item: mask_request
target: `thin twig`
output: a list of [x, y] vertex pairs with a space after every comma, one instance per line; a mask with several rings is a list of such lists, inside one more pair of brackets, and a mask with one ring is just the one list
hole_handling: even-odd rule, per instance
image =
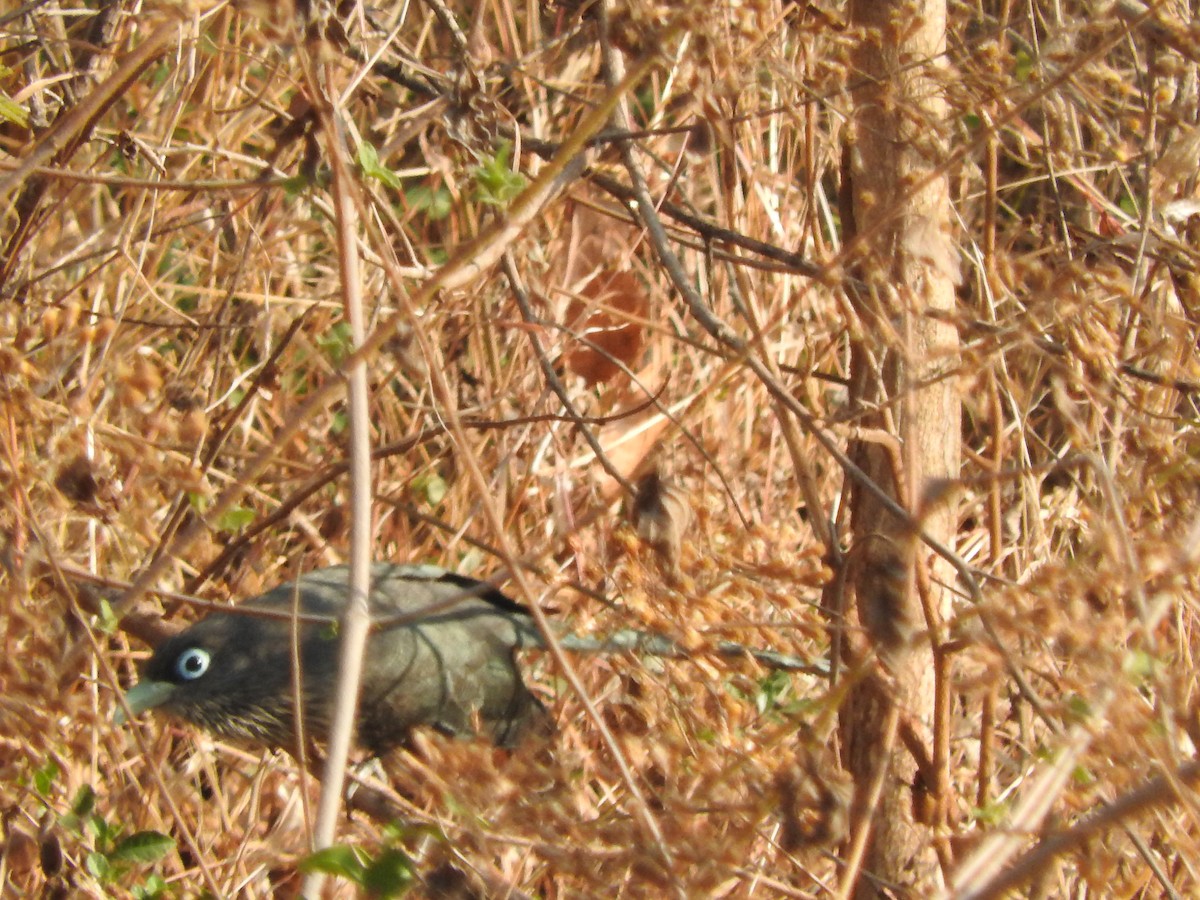
[[[369, 600], [373, 526], [370, 457], [369, 393], [366, 360], [360, 356], [347, 362], [351, 514], [350, 565], [347, 599], [340, 631], [338, 677], [313, 841], [315, 851], [331, 846], [335, 838], [347, 762], [353, 737], [365, 651], [370, 624]], [[357, 186], [349, 165], [349, 150], [341, 123], [343, 114], [331, 67], [323, 65], [319, 76], [306, 66], [309, 83], [326, 142], [333, 176], [340, 282], [354, 348], [362, 347], [366, 339], [357, 235], [358, 209]], [[322, 875], [314, 872], [304, 886], [305, 897], [319, 897]]]

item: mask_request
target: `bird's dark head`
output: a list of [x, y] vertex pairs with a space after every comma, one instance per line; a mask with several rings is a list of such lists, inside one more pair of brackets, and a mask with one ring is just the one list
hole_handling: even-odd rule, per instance
[[[144, 669], [140, 681], [125, 696], [133, 716], [149, 709], [157, 709], [193, 723], [224, 737], [281, 745], [293, 740], [294, 706], [290, 659], [290, 627], [285, 622], [238, 614], [217, 614], [207, 618], [159, 644]], [[336, 641], [330, 641], [330, 653], [335, 653]]]

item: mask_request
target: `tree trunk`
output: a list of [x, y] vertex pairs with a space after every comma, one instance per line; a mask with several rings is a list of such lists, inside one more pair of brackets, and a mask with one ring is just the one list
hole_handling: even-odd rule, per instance
[[945, 700], [935, 714], [940, 661], [934, 652], [949, 595], [939, 585], [953, 584], [953, 571], [917, 537], [919, 531], [952, 545], [957, 517], [952, 507], [940, 499], [923, 509], [929, 485], [959, 476], [961, 407], [951, 376], [958, 354], [958, 337], [951, 321], [958, 261], [951, 233], [943, 135], [946, 127], [940, 68], [945, 35], [945, 0], [854, 0], [850, 16], [862, 32], [853, 59], [854, 119], [847, 159], [850, 185], [848, 235], [854, 242], [856, 270], [865, 285], [856, 292], [858, 324], [852, 347], [851, 398], [864, 431], [851, 448], [853, 457], [877, 485], [911, 513], [907, 520], [890, 513], [878, 498], [858, 484], [851, 486], [851, 548], [847, 556], [845, 649], [852, 664], [868, 666], [870, 673], [848, 693], [840, 718], [843, 760], [855, 783], [855, 836], [867, 840], [854, 896], [931, 896], [941, 882], [932, 826], [945, 801], [945, 739]]

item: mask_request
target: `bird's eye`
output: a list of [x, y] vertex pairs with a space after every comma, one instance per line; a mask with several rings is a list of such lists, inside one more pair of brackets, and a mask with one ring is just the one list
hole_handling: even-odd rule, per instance
[[182, 652], [176, 659], [174, 668], [177, 677], [184, 681], [192, 681], [204, 675], [208, 668], [212, 657], [209, 652], [201, 648], [193, 647]]

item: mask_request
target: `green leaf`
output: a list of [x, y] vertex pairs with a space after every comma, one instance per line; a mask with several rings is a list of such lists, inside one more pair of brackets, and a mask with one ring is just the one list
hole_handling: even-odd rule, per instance
[[157, 87], [162, 85], [175, 74], [175, 67], [169, 62], [164, 61], [158, 64], [156, 68], [152, 70], [151, 79], [152, 77], [152, 84]]
[[104, 847], [110, 846], [120, 828], [119, 824], [115, 829], [98, 813], [93, 813], [86, 818], [86, 824], [95, 837], [96, 845]]
[[986, 825], [995, 826], [1000, 824], [1005, 820], [1010, 808], [1007, 803], [1000, 801], [994, 801], [985, 806], [972, 808], [970, 816]]
[[1067, 699], [1066, 706], [1069, 712], [1075, 717], [1081, 719], [1091, 718], [1092, 710], [1091, 706], [1085, 698], [1077, 694], [1073, 694]]
[[385, 843], [392, 844], [407, 841], [416, 841], [428, 838], [442, 844], [449, 844], [449, 839], [441, 829], [431, 824], [412, 824], [399, 820], [394, 820], [383, 826], [381, 834]]
[[110, 862], [104, 854], [99, 852], [91, 852], [86, 856], [85, 866], [88, 872], [99, 881], [102, 882], [108, 881], [112, 874], [112, 867]]
[[34, 772], [33, 783], [36, 792], [44, 797], [49, 795], [55, 781], [61, 772], [55, 760], [49, 760]]
[[780, 696], [786, 691], [790, 684], [790, 676], [782, 671], [774, 671], [759, 681], [759, 690], [755, 698], [756, 709], [760, 715], [772, 710], [777, 706]]
[[100, 612], [97, 618], [97, 627], [104, 635], [112, 635], [117, 632], [119, 625], [119, 620], [107, 598], [100, 598]]
[[417, 493], [424, 496], [425, 500], [432, 506], [436, 506], [440, 504], [448, 492], [448, 488], [444, 479], [435, 473], [416, 477], [412, 482], [412, 489]]
[[1136, 682], [1142, 682], [1153, 676], [1156, 666], [1156, 660], [1152, 655], [1142, 650], [1135, 650], [1124, 659], [1123, 666], [1124, 671]]
[[417, 185], [406, 192], [405, 197], [407, 203], [410, 208], [424, 212], [429, 221], [438, 221], [447, 217], [453, 209], [451, 193], [443, 186], [434, 189], [426, 185]]
[[476, 198], [483, 203], [499, 206], [506, 206], [523, 190], [528, 181], [521, 173], [512, 171], [510, 164], [512, 145], [507, 143], [499, 148], [491, 160], [480, 166], [473, 173], [477, 185]]
[[167, 883], [162, 877], [155, 873], [149, 875], [141, 885], [136, 885], [131, 888], [131, 895], [138, 900], [157, 900], [165, 895], [167, 890]]
[[169, 836], [156, 831], [148, 831], [137, 832], [120, 841], [109, 855], [110, 861], [139, 863], [144, 864], [156, 862], [174, 849], [175, 841]]
[[317, 339], [317, 344], [328, 356], [335, 365], [340, 366], [353, 348], [353, 343], [350, 323], [344, 319], [333, 325], [326, 333]]
[[310, 179], [303, 175], [296, 175], [285, 179], [282, 184], [285, 195], [290, 199], [294, 199], [305, 192], [310, 185]]
[[642, 122], [648, 122], [652, 117], [658, 101], [658, 93], [654, 88], [647, 87], [635, 91], [633, 95], [636, 106], [636, 113]]
[[331, 433], [336, 436], [345, 432], [349, 424], [349, 418], [345, 411], [338, 410], [333, 416], [330, 428]]
[[298, 867], [300, 872], [305, 874], [319, 872], [347, 879], [362, 886], [365, 871], [364, 856], [361, 851], [346, 845], [335, 845], [315, 852], [301, 861]]
[[25, 108], [0, 91], [0, 118], [23, 128], [29, 127], [29, 113]]
[[84, 784], [78, 791], [72, 804], [71, 810], [71, 814], [81, 819], [91, 814], [95, 806], [96, 796], [94, 789], [90, 785]]
[[377, 179], [394, 190], [401, 190], [403, 186], [402, 182], [398, 175], [387, 168], [380, 161], [376, 148], [368, 142], [364, 141], [358, 146], [358, 162], [364, 174], [368, 177]]
[[1013, 73], [1015, 80], [1022, 82], [1028, 81], [1032, 77], [1035, 67], [1035, 62], [1031, 55], [1024, 49], [1021, 49], [1016, 52], [1014, 62], [1014, 71]]
[[222, 513], [217, 523], [217, 528], [221, 531], [237, 534], [242, 531], [254, 521], [255, 515], [254, 510], [241, 506], [234, 506]]
[[375, 897], [386, 898], [397, 897], [406, 892], [415, 879], [415, 867], [409, 856], [399, 849], [390, 849], [384, 851], [379, 857], [368, 865], [363, 873], [361, 885]]

